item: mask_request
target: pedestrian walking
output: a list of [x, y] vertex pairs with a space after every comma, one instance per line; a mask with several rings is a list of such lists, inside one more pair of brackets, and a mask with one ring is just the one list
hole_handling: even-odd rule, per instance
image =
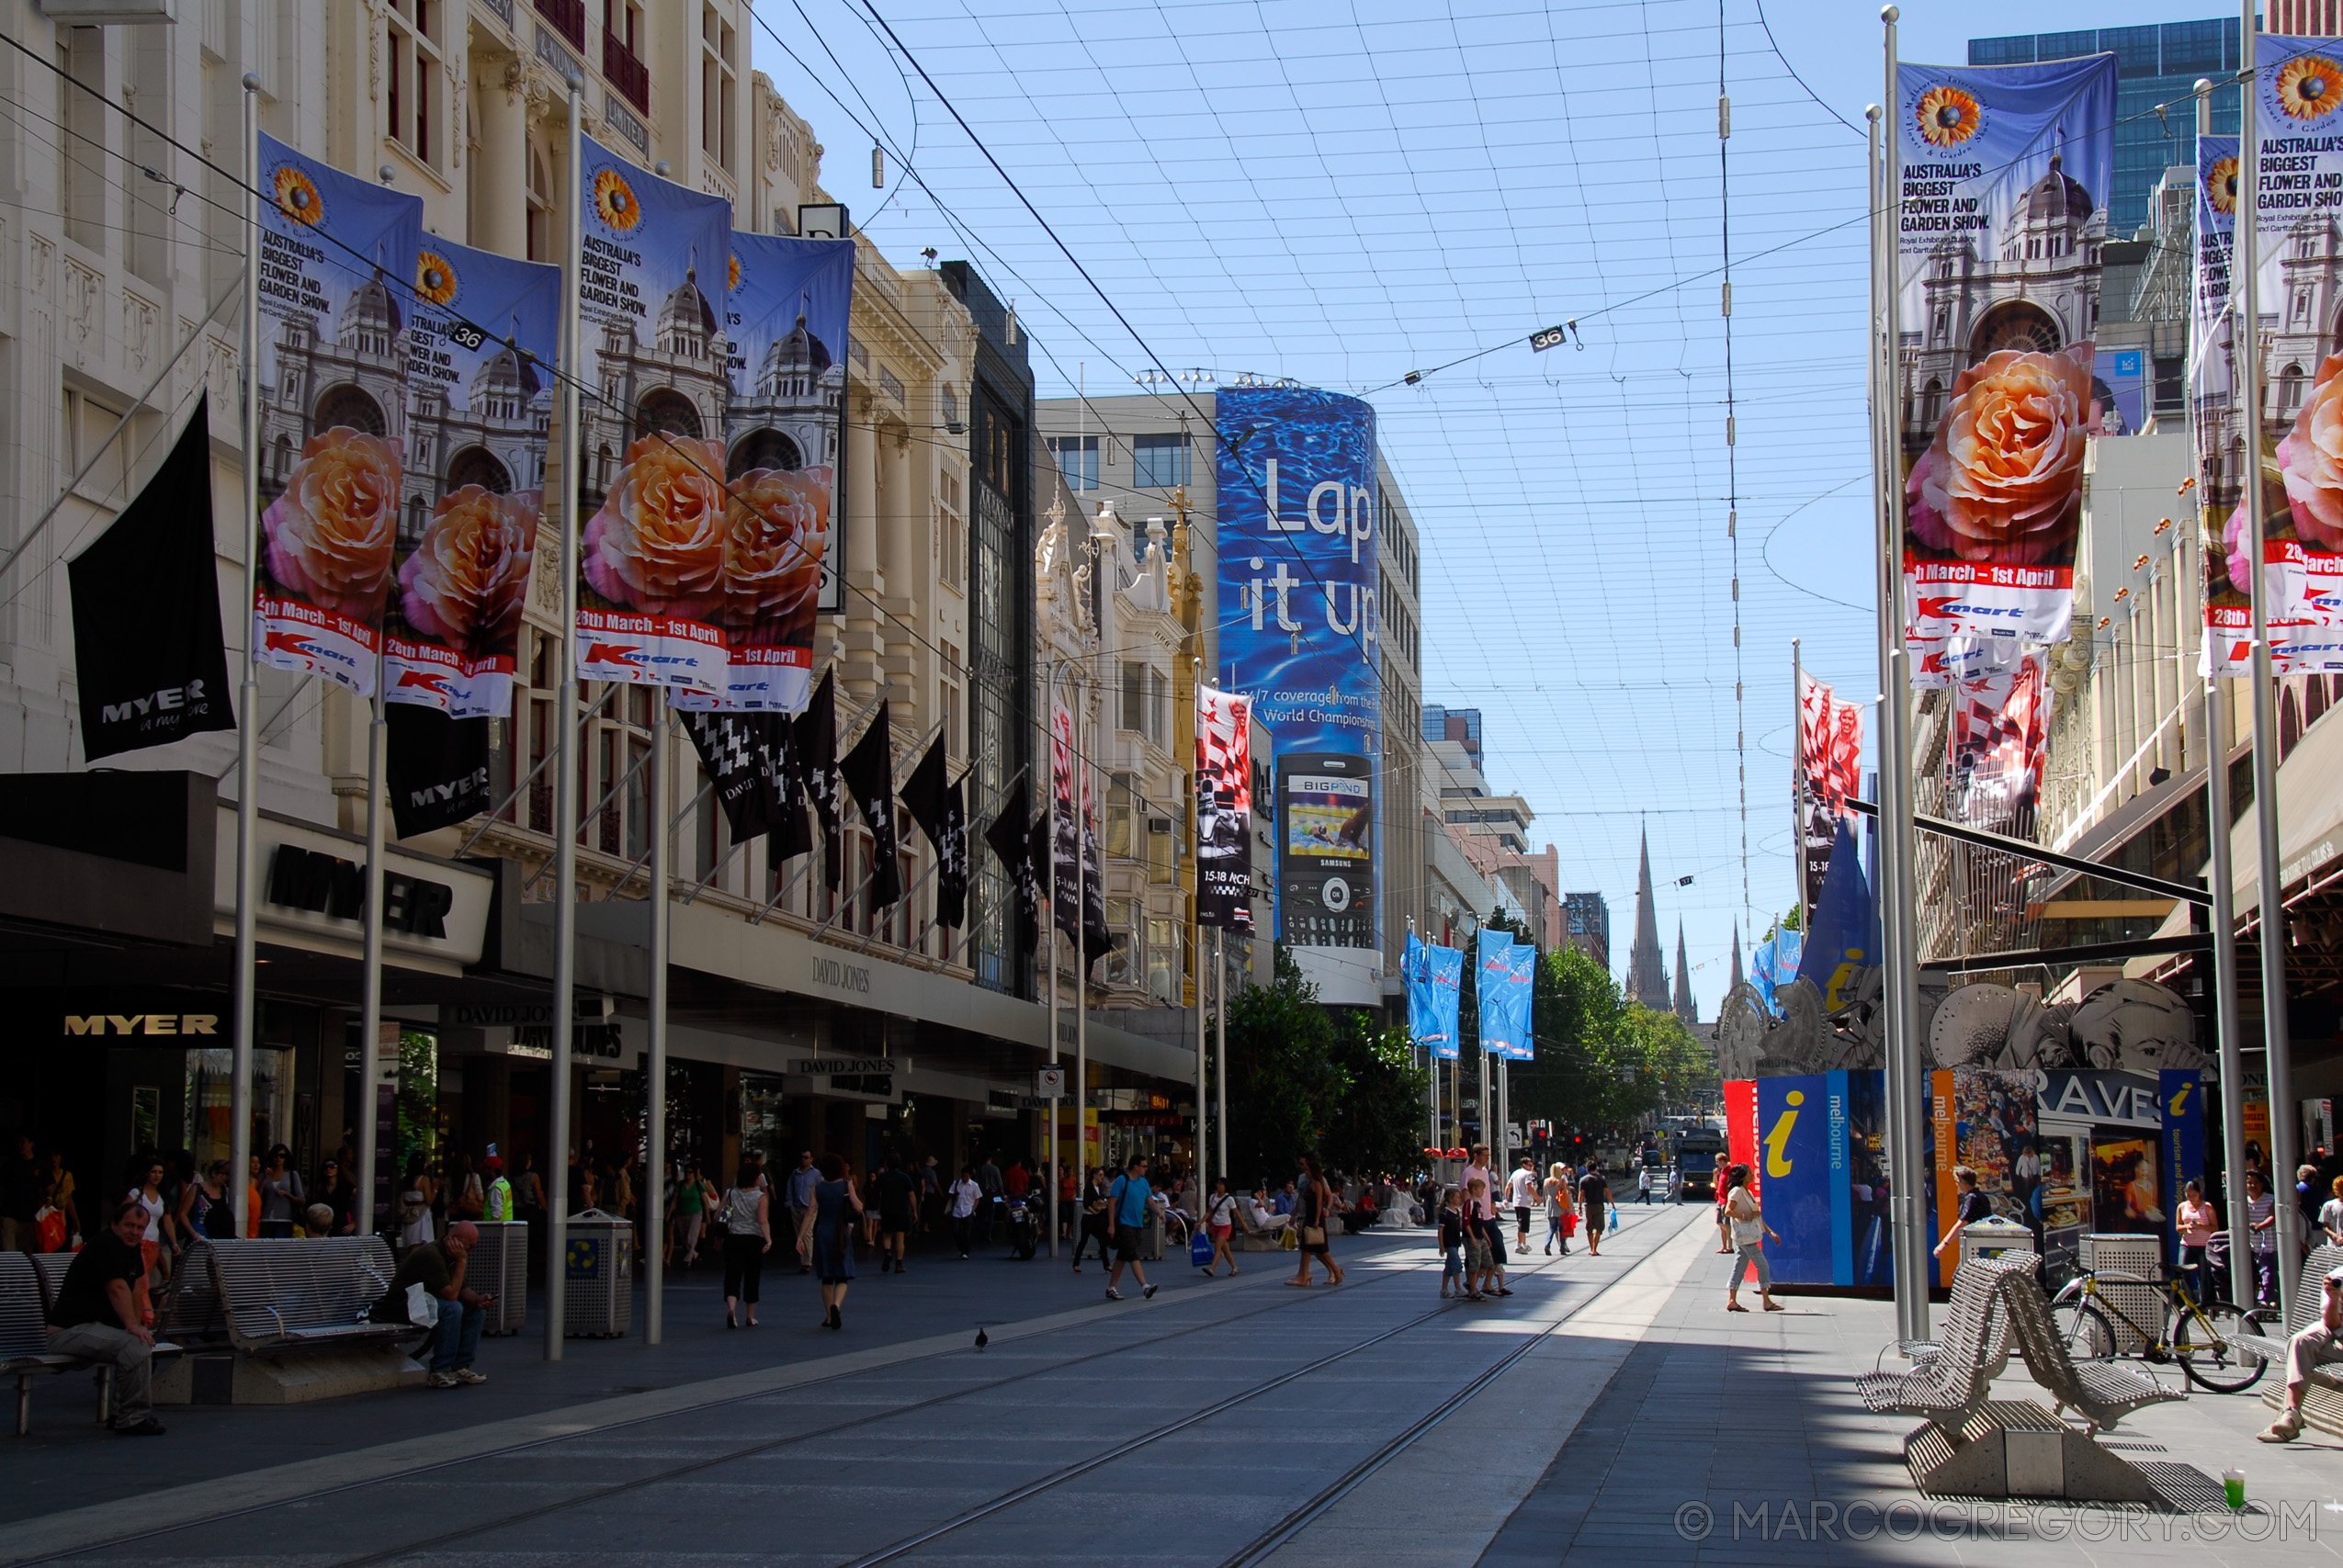
[[811, 1150], [800, 1150], [797, 1166], [787, 1178], [784, 1195], [787, 1222], [796, 1245], [799, 1274], [810, 1273], [809, 1241], [809, 1218], [813, 1204], [813, 1191], [820, 1179]]
[[2201, 1182], [2191, 1179], [2185, 1182], [2182, 1200], [2174, 1214], [2179, 1247], [2179, 1259], [2185, 1288], [2192, 1300], [2202, 1305], [2208, 1301], [2205, 1262], [2208, 1249], [2220, 1223], [2215, 1207], [2206, 1201]]
[[1124, 1299], [1116, 1287], [1125, 1267], [1128, 1267], [1142, 1288], [1143, 1298], [1151, 1299], [1159, 1288], [1146, 1280], [1140, 1253], [1153, 1192], [1146, 1178], [1150, 1161], [1142, 1154], [1132, 1156], [1123, 1175], [1117, 1177], [1108, 1189], [1106, 1213], [1108, 1237], [1115, 1248], [1104, 1296], [1112, 1302]]
[[[981, 1189], [973, 1166], [964, 1166], [961, 1176], [948, 1190], [949, 1210], [955, 1243], [961, 1259], [969, 1258], [977, 1209], [981, 1201]], [[1075, 1271], [1080, 1271], [1078, 1258]]]
[[269, 1149], [260, 1180], [262, 1202], [260, 1234], [263, 1237], [289, 1238], [293, 1235], [296, 1214], [306, 1207], [306, 1194], [298, 1172], [290, 1168], [291, 1151], [280, 1142]]
[[1213, 1250], [1211, 1258], [1204, 1269], [1205, 1278], [1212, 1278], [1218, 1264], [1224, 1260], [1228, 1263], [1229, 1276], [1233, 1278], [1239, 1272], [1231, 1249], [1236, 1201], [1228, 1191], [1227, 1180], [1223, 1178], [1215, 1179], [1205, 1218]]
[[1442, 1299], [1466, 1299], [1463, 1255], [1466, 1245], [1466, 1228], [1462, 1195], [1454, 1187], [1443, 1190], [1437, 1213], [1438, 1244], [1443, 1259], [1440, 1293]]
[[1731, 1241], [1730, 1221], [1726, 1210], [1730, 1190], [1728, 1185], [1718, 1189], [1715, 1196], [1714, 1219], [1719, 1236], [1718, 1255], [1729, 1255], [1735, 1250]]
[[844, 1160], [833, 1154], [824, 1154], [816, 1164], [820, 1178], [814, 1190], [815, 1206], [810, 1247], [825, 1310], [824, 1326], [843, 1330], [843, 1307], [848, 1287], [856, 1276], [852, 1232], [866, 1208]]
[[[1956, 1257], [1963, 1229], [1969, 1224], [1990, 1218], [1992, 1212], [1989, 1199], [1979, 1190], [1976, 1171], [1964, 1165], [1957, 1165], [1952, 1169], [1958, 1191], [1957, 1209], [1953, 1224], [1947, 1227], [1942, 1238], [1933, 1250], [1933, 1257], [1941, 1260], [1948, 1256]], [[1741, 1235], [1737, 1226], [1735, 1240], [1738, 1244]]]
[[1610, 1201], [1610, 1191], [1601, 1162], [1591, 1161], [1579, 1181], [1579, 1208], [1587, 1236], [1589, 1256], [1599, 1256], [1601, 1236], [1605, 1227], [1606, 1208]]
[[745, 1325], [751, 1328], [757, 1326], [756, 1309], [761, 1294], [761, 1278], [764, 1257], [773, 1245], [770, 1213], [771, 1199], [764, 1187], [762, 1164], [751, 1157], [736, 1172], [736, 1183], [722, 1194], [720, 1211], [724, 1235], [722, 1248], [727, 1329], [741, 1326], [740, 1307], [746, 1305]]
[[1072, 1260], [1072, 1272], [1081, 1273], [1083, 1259], [1093, 1241], [1097, 1247], [1101, 1266], [1112, 1264], [1107, 1211], [1108, 1185], [1103, 1168], [1092, 1168], [1081, 1207], [1078, 1239]]
[[909, 1235], [915, 1220], [916, 1184], [912, 1176], [902, 1168], [895, 1156], [889, 1154], [883, 1157], [882, 1168], [871, 1185], [879, 1213], [880, 1240], [878, 1257], [880, 1273], [888, 1273], [890, 1262], [894, 1274], [903, 1274]]
[[1315, 1155], [1304, 1154], [1297, 1193], [1296, 1222], [1298, 1246], [1296, 1276], [1286, 1283], [1297, 1287], [1309, 1286], [1312, 1258], [1325, 1264], [1329, 1285], [1341, 1285], [1345, 1274], [1330, 1255], [1329, 1224], [1334, 1210], [1333, 1194]]
[[1517, 1231], [1515, 1249], [1518, 1256], [1527, 1256], [1532, 1214], [1538, 1202], [1540, 1187], [1534, 1158], [1525, 1154], [1508, 1181], [1508, 1201], [1514, 1212]]
[[1576, 1222], [1576, 1210], [1566, 1165], [1556, 1162], [1552, 1165], [1543, 1186], [1547, 1230], [1545, 1247], [1545, 1255], [1556, 1255], [1557, 1247], [1559, 1256], [1568, 1257], [1569, 1237]]
[[402, 1256], [408, 1248], [431, 1243], [437, 1237], [432, 1208], [436, 1189], [426, 1172], [424, 1156], [419, 1152], [410, 1156], [401, 1185], [396, 1218], [398, 1226], [397, 1244]]
[[509, 1222], [516, 1218], [515, 1188], [504, 1173], [504, 1163], [499, 1155], [492, 1152], [481, 1160], [481, 1171], [486, 1182], [482, 1206], [482, 1217], [492, 1222]]
[[2256, 1305], [2268, 1306], [2275, 1303], [2276, 1203], [2266, 1179], [2258, 1169], [2248, 1169], [2246, 1174], [2250, 1254], [2254, 1282], [2254, 1299]]
[[1647, 1166], [1639, 1169], [1637, 1176], [1637, 1188], [1639, 1203], [1644, 1206], [1649, 1206], [1653, 1187], [1653, 1178], [1651, 1170]]
[[684, 1175], [670, 1196], [672, 1218], [667, 1239], [672, 1261], [681, 1271], [688, 1272], [695, 1264], [711, 1193], [699, 1164], [694, 1159], [685, 1162]]
[[1481, 1215], [1487, 1195], [1485, 1179], [1476, 1175], [1466, 1183], [1463, 1208], [1466, 1282], [1468, 1301], [1480, 1302], [1493, 1295], [1497, 1255], [1503, 1244], [1494, 1218]]
[[1738, 1302], [1738, 1289], [1745, 1275], [1753, 1274], [1760, 1291], [1763, 1309], [1771, 1313], [1785, 1310], [1772, 1300], [1770, 1266], [1763, 1253], [1764, 1238], [1782, 1239], [1764, 1221], [1759, 1200], [1749, 1186], [1750, 1167], [1737, 1163], [1730, 1168], [1726, 1209], [1737, 1254], [1728, 1283], [1726, 1311], [1746, 1313], [1749, 1309]]

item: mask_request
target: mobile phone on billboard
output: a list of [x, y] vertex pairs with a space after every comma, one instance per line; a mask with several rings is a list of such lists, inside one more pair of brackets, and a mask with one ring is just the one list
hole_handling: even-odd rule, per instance
[[1351, 753], [1296, 752], [1278, 757], [1277, 802], [1278, 867], [1283, 941], [1296, 946], [1374, 947], [1372, 758]]

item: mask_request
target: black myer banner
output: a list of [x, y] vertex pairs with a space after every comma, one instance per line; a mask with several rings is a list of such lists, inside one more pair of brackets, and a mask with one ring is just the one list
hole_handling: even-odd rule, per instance
[[200, 399], [178, 442], [148, 484], [99, 538], [68, 564], [84, 756], [87, 761], [235, 726], [217, 591], [206, 402]]
[[1202, 926], [1249, 934], [1252, 931], [1250, 736], [1250, 700], [1242, 695], [1199, 686], [1197, 693], [1197, 922]]
[[388, 739], [386, 782], [390, 796], [396, 832], [399, 839], [458, 824], [492, 807], [489, 774], [491, 721], [484, 717], [453, 719], [438, 708], [396, 702], [384, 705]]

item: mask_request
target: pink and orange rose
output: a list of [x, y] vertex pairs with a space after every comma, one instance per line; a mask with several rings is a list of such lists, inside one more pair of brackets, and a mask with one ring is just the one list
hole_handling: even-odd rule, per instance
[[483, 654], [509, 645], [520, 618], [528, 584], [541, 497], [536, 491], [497, 496], [478, 485], [467, 485], [441, 499], [415, 549], [400, 567], [401, 613], [420, 635], [471, 655]]
[[726, 563], [728, 591], [725, 624], [734, 636], [784, 626], [809, 605], [818, 584], [826, 547], [832, 475], [828, 468], [792, 471], [756, 469], [744, 474], [731, 483], [732, 499]]
[[582, 561], [587, 582], [594, 592], [621, 608], [713, 622], [724, 608], [727, 528], [723, 445], [716, 440], [652, 434], [633, 442], [602, 506], [585, 528]]
[[2290, 433], [2280, 443], [2277, 453], [2290, 509], [2299, 537], [2321, 549], [2343, 548], [2343, 354], [2326, 357]]
[[267, 570], [282, 588], [313, 604], [372, 626], [380, 623], [391, 571], [402, 473], [401, 446], [393, 441], [336, 425], [308, 439], [283, 491], [263, 514]]
[[1907, 480], [1910, 525], [1917, 540], [1929, 549], [1966, 560], [2030, 565], [2046, 560], [2066, 549], [2077, 529], [2085, 445], [2092, 425], [2091, 349], [2082, 345], [2062, 352], [2001, 350], [1963, 371], [1954, 383], [1950, 409]]

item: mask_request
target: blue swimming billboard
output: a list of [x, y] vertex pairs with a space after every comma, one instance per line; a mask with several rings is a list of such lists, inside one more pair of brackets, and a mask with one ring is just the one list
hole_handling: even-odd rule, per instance
[[1375, 828], [1380, 776], [1380, 704], [1375, 645], [1377, 638], [1375, 423], [1373, 407], [1356, 399], [1312, 389], [1284, 386], [1231, 388], [1217, 394], [1219, 673], [1223, 687], [1246, 694], [1272, 739], [1276, 860], [1275, 935], [1293, 947], [1379, 948]]

